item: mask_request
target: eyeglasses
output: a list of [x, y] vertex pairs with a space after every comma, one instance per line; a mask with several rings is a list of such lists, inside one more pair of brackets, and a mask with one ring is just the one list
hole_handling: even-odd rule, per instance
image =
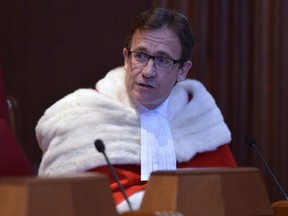
[[182, 62], [182, 59], [176, 60], [170, 58], [159, 56], [153, 56], [146, 54], [142, 52], [134, 51], [128, 51], [128, 55], [131, 56], [133, 64], [138, 67], [141, 68], [145, 67], [150, 59], [152, 59], [154, 63], [155, 68], [158, 70], [171, 70], [174, 64]]

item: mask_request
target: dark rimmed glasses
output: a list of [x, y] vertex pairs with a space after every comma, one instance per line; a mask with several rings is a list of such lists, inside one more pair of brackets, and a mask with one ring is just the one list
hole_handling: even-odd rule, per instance
[[131, 57], [132, 63], [133, 64], [138, 67], [140, 68], [144, 68], [146, 66], [150, 59], [152, 59], [154, 63], [155, 68], [158, 70], [163, 70], [163, 71], [167, 70], [171, 70], [174, 64], [179, 63], [183, 62], [182, 61], [181, 59], [177, 60], [161, 56], [153, 56], [146, 54], [142, 52], [136, 51], [128, 51], [128, 55]]

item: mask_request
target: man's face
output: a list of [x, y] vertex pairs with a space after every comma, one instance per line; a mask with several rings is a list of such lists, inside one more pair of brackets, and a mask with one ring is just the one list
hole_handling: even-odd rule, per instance
[[[126, 48], [123, 49], [124, 61], [124, 67], [127, 72], [126, 75], [126, 87], [129, 94], [133, 99], [135, 101], [150, 109], [153, 109], [160, 105], [169, 95], [175, 83], [184, 80], [192, 64], [190, 61], [184, 63], [183, 67], [180, 67], [179, 63], [174, 64], [170, 70], [159, 70], [154, 67], [154, 62], [151, 58], [145, 66], [140, 68], [133, 64]], [[177, 35], [172, 31], [165, 27], [160, 29], [150, 30], [137, 30], [133, 36], [131, 46], [131, 51], [136, 51], [153, 56], [160, 56], [178, 60], [181, 58], [181, 44]]]

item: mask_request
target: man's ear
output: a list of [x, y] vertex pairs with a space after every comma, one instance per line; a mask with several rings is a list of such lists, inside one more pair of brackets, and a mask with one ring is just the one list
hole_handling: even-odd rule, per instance
[[127, 48], [124, 48], [123, 50], [124, 64], [124, 69], [127, 70], [129, 57], [128, 55], [128, 51]]
[[192, 66], [192, 62], [190, 61], [186, 61], [186, 63], [185, 61], [180, 69], [179, 67], [178, 79], [177, 77], [177, 82], [183, 81], [186, 78], [189, 71]]

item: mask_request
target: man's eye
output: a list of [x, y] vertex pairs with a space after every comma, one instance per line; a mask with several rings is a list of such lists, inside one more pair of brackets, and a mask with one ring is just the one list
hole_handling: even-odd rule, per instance
[[169, 59], [168, 59], [164, 57], [157, 57], [156, 61], [159, 63], [164, 64], [165, 64], [169, 63]]
[[135, 57], [139, 59], [146, 59], [147, 57], [148, 56], [143, 53], [139, 52], [137, 53], [135, 53]]

